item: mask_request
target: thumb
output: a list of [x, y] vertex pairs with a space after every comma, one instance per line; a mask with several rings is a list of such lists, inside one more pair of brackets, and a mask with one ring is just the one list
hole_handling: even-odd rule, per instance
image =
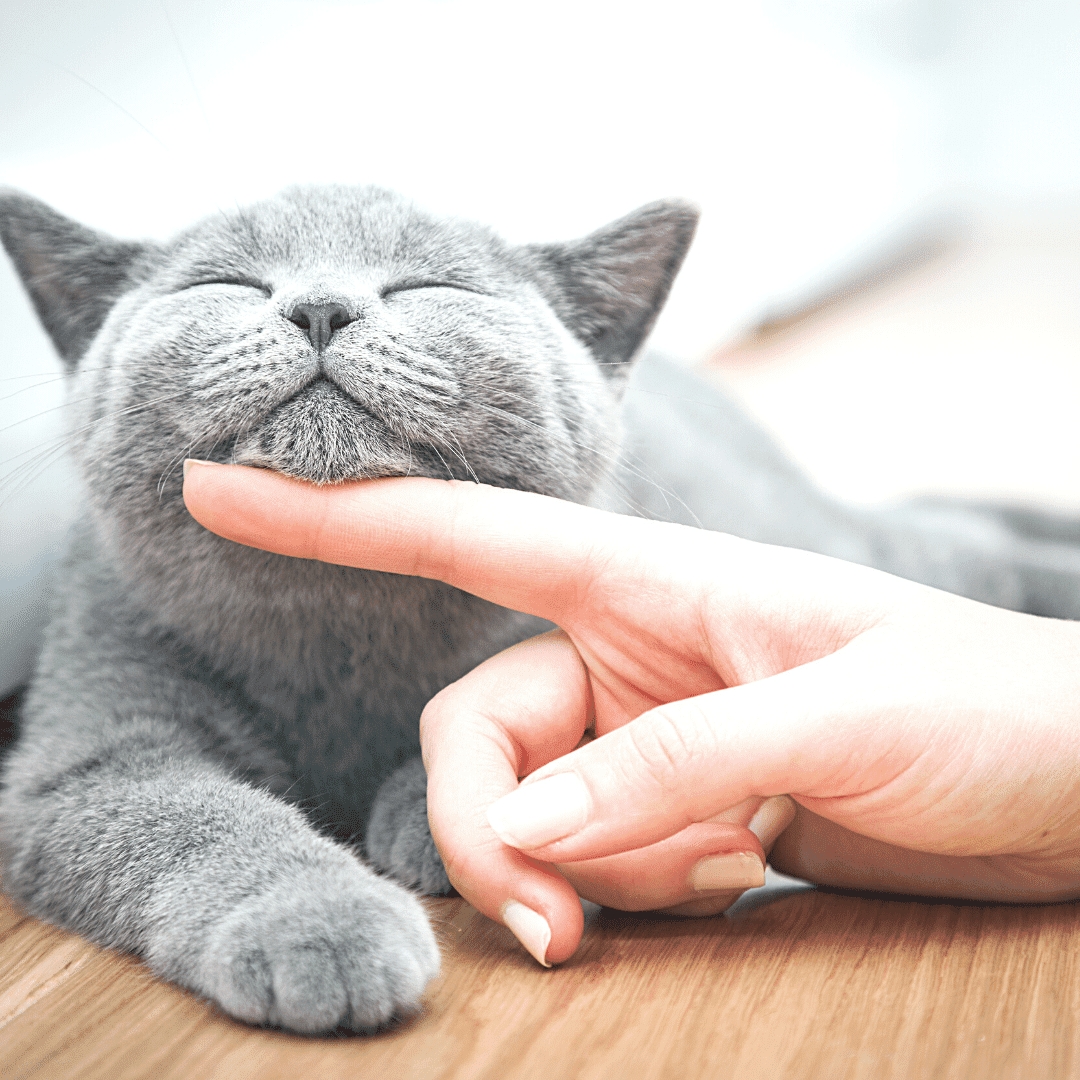
[[837, 761], [843, 761], [848, 779], [862, 775], [852, 753], [874, 752], [865, 739], [855, 740], [842, 717], [860, 718], [849, 706], [866, 692], [864, 679], [855, 679], [843, 651], [764, 680], [665, 704], [542, 767], [488, 808], [488, 821], [503, 842], [541, 860], [565, 863], [604, 857], [656, 843], [750, 798], [802, 792], [815, 796], [823, 782], [836, 776]]

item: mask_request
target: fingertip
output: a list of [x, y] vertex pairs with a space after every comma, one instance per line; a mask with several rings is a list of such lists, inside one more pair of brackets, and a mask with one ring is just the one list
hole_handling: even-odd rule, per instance
[[687, 884], [694, 892], [708, 892], [727, 889], [740, 890], [759, 887], [764, 884], [764, 863], [754, 851], [730, 852], [707, 855], [693, 865], [687, 879]]
[[263, 471], [198, 459], [187, 458], [183, 463], [183, 497], [188, 510], [196, 520], [213, 531], [218, 531], [219, 504], [223, 496], [231, 491], [230, 478], [243, 468], [245, 474]]
[[207, 530], [236, 543], [298, 558], [322, 558], [318, 547], [320, 523], [334, 494], [330, 491], [318, 492], [313, 485], [264, 468], [187, 459], [184, 463], [183, 499], [190, 515]]
[[580, 899], [572, 885], [555, 869], [501, 844], [492, 837], [494, 844], [471, 848], [462, 858], [445, 860], [447, 872], [454, 887], [477, 911], [507, 927], [535, 960], [545, 966], [565, 961], [575, 952], [585, 928]]
[[183, 475], [182, 496], [187, 510], [196, 521], [212, 531], [216, 531], [217, 524], [213, 499], [205, 506], [205, 483], [214, 469], [223, 468], [215, 463], [190, 458], [183, 461]]
[[537, 849], [577, 832], [587, 823], [590, 810], [588, 790], [580, 777], [572, 771], [550, 776], [531, 784], [522, 784], [488, 806], [486, 813], [489, 825], [506, 845], [519, 849]]
[[552, 929], [552, 936], [546, 954], [548, 964], [560, 964], [569, 959], [576, 951], [581, 941], [584, 930], [584, 914], [580, 899], [571, 888], [572, 899], [569, 903], [561, 904], [559, 917]]
[[528, 951], [542, 966], [550, 968], [553, 964], [547, 957], [552, 935], [550, 924], [542, 915], [517, 900], [509, 899], [502, 905], [501, 916], [503, 922]]
[[498, 917], [518, 938], [534, 958], [547, 967], [566, 961], [578, 948], [584, 929], [584, 918], [580, 900], [575, 890], [558, 872], [518, 855], [527, 868], [516, 874], [509, 884], [506, 897], [499, 906]]
[[777, 795], [766, 799], [754, 814], [747, 826], [748, 830], [754, 834], [761, 843], [764, 852], [767, 856], [778, 838], [794, 819], [796, 811], [796, 802], [788, 795]]
[[730, 908], [743, 894], [743, 890], [734, 890], [715, 895], [692, 900], [679, 904], [660, 909], [660, 913], [669, 915], [687, 918], [705, 918], [712, 917], [722, 914]]
[[205, 466], [214, 467], [216, 463], [211, 462], [201, 459], [196, 459], [186, 458], [183, 463], [183, 476], [185, 481], [193, 468], [201, 467]]

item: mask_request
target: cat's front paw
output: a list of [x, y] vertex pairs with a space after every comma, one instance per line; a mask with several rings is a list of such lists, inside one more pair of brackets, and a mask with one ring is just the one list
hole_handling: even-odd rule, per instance
[[366, 850], [369, 860], [377, 867], [403, 883], [428, 895], [445, 895], [453, 890], [429, 829], [426, 796], [426, 775], [421, 758], [415, 758], [399, 769], [384, 782], [377, 795], [366, 833]]
[[418, 899], [393, 883], [379, 878], [350, 860], [351, 865], [288, 875], [269, 890], [246, 899], [213, 927], [209, 936], [195, 989], [216, 1001], [228, 1013], [251, 1024], [279, 1026], [304, 1033], [325, 1032], [341, 1026], [368, 1033], [417, 1010], [424, 989], [439, 970], [439, 953], [428, 919]]

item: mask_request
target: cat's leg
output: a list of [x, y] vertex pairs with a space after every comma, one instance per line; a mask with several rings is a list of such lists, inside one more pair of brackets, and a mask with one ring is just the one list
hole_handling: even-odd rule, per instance
[[1061, 619], [1080, 620], [1080, 544], [1069, 544], [1021, 538], [1009, 546], [1004, 561], [1009, 573], [1018, 582], [1017, 589], [1021, 598], [1018, 603], [1007, 605], [1030, 614]]
[[[341, 1025], [367, 1031], [414, 1010], [439, 965], [438, 950], [424, 910], [415, 896], [364, 866], [350, 851], [317, 833], [298, 809], [232, 774], [191, 727], [158, 717], [123, 718], [92, 695], [66, 703], [83, 721], [59, 714], [56, 701], [44, 709], [31, 693], [25, 732], [6, 763], [0, 811], [4, 887], [33, 913], [109, 946], [136, 952], [158, 974], [219, 1003], [229, 1014], [249, 1022], [318, 1033]], [[87, 723], [87, 709], [97, 704], [96, 715]]]
[[875, 537], [873, 557], [866, 561], [888, 572], [997, 606], [1042, 616], [1080, 620], [1080, 545], [1023, 535], [999, 514], [959, 501], [953, 503], [943, 499], [866, 512], [867, 534]]
[[427, 779], [422, 760], [418, 756], [393, 773], [381, 786], [375, 802], [366, 832], [366, 853], [373, 864], [403, 883], [429, 895], [441, 895], [451, 892], [452, 888], [429, 829], [426, 797]]
[[1080, 546], [1080, 514], [1004, 502], [937, 495], [933, 496], [922, 496], [907, 500], [906, 504], [918, 510], [956, 510], [1003, 524], [1018, 537], [1029, 540]]

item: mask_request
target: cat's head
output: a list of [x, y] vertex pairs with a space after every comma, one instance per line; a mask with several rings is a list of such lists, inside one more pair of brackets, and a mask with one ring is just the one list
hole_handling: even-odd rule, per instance
[[0, 236], [75, 383], [71, 422], [75, 450], [98, 512], [131, 519], [179, 499], [179, 463], [187, 456], [260, 465], [318, 483], [396, 474], [471, 479], [585, 501], [601, 481], [613, 453], [618, 399], [626, 371], [657, 316], [692, 238], [697, 214], [683, 202], [653, 203], [578, 242], [513, 247], [480, 226], [431, 216], [392, 192], [370, 187], [303, 187], [238, 212], [212, 216], [167, 244], [119, 242], [83, 227], [20, 192], [0, 192]]

